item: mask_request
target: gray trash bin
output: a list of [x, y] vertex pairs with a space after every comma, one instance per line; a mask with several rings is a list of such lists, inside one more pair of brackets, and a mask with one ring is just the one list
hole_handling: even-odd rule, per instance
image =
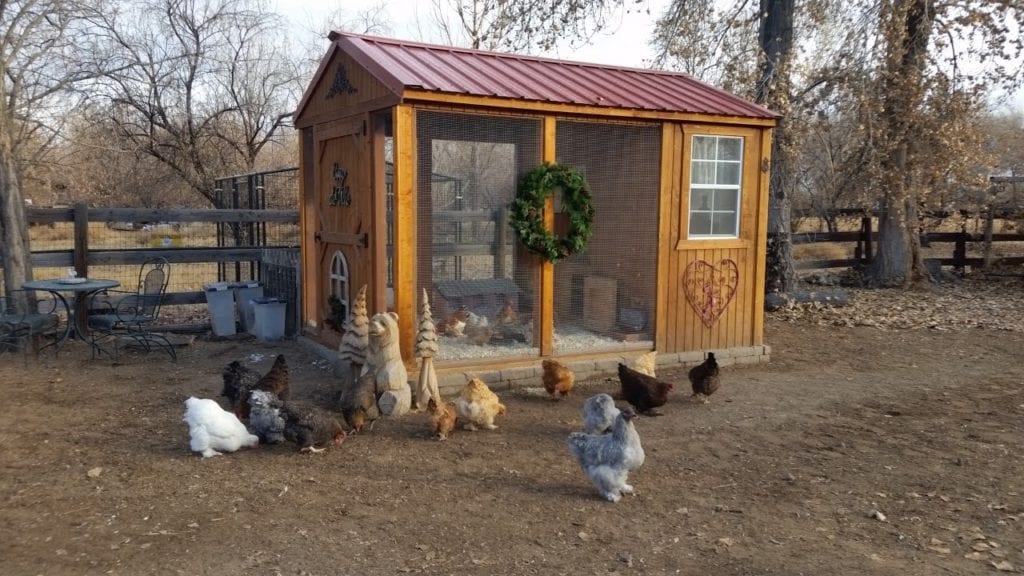
[[234, 294], [227, 282], [218, 282], [205, 285], [204, 290], [210, 315], [212, 330], [216, 336], [230, 336], [236, 333]]
[[253, 299], [262, 298], [264, 294], [263, 285], [257, 281], [243, 281], [229, 284], [234, 294], [234, 300], [237, 311], [240, 328], [241, 331], [250, 333], [255, 335], [255, 324]]
[[283, 338], [285, 332], [286, 300], [270, 297], [253, 298], [254, 312], [254, 335], [261, 341], [275, 341]]

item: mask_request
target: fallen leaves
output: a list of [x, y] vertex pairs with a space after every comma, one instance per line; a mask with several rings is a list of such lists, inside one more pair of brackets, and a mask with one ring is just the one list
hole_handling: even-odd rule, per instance
[[821, 326], [868, 327], [886, 330], [926, 329], [944, 331], [982, 328], [1018, 332], [1024, 332], [1024, 291], [1016, 284], [976, 279], [967, 279], [950, 283], [933, 285], [930, 291], [891, 289], [845, 288], [852, 295], [847, 306], [835, 306], [818, 302], [800, 304], [794, 303], [768, 313], [771, 318], [782, 321], [808, 323]]

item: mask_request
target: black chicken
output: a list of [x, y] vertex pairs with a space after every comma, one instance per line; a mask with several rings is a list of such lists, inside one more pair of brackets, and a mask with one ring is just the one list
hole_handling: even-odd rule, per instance
[[692, 387], [694, 397], [698, 397], [705, 403], [709, 402], [709, 397], [719, 388], [720, 382], [720, 375], [719, 368], [714, 353], [708, 352], [706, 360], [701, 364], [691, 369], [688, 374]]
[[668, 393], [674, 388], [672, 383], [662, 381], [632, 369], [625, 365], [620, 363], [618, 367], [618, 373], [621, 384], [621, 399], [631, 404], [637, 412], [650, 416], [661, 415], [654, 409], [665, 404], [668, 399]]

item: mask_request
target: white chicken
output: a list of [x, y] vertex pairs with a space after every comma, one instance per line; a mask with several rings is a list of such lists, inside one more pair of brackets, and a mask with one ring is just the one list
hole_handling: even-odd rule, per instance
[[585, 401], [583, 407], [583, 421], [585, 434], [603, 434], [609, 431], [613, 427], [616, 417], [620, 414], [620, 410], [616, 407], [613, 398], [609, 395], [603, 393], [592, 396]]
[[235, 414], [222, 409], [216, 401], [209, 399], [200, 399], [191, 396], [185, 403], [186, 409], [183, 420], [189, 427], [191, 450], [201, 453], [204, 458], [219, 455], [223, 452], [233, 452], [242, 447], [254, 447], [260, 442], [256, 435], [250, 434]]
[[638, 468], [644, 463], [645, 455], [638, 435], [632, 422], [636, 414], [629, 408], [624, 408], [616, 418], [611, 434], [597, 435], [574, 432], [569, 435], [568, 442], [570, 450], [589, 478], [603, 497], [612, 502], [618, 502], [623, 494], [634, 494], [634, 487], [627, 483], [629, 472]]
[[281, 413], [282, 403], [273, 392], [262, 390], [251, 390], [250, 395], [250, 413], [249, 424], [251, 431], [259, 437], [260, 442], [270, 444], [281, 443], [284, 439], [285, 420]]

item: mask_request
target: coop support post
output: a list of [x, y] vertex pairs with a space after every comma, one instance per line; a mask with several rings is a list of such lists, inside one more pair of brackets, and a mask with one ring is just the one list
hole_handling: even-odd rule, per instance
[[405, 365], [415, 366], [414, 356], [416, 328], [416, 258], [417, 250], [416, 189], [415, 110], [407, 105], [399, 105], [394, 108], [394, 209], [394, 274], [395, 308], [399, 318], [400, 347]]
[[509, 244], [508, 246], [510, 228], [508, 218], [508, 209], [503, 207], [497, 211], [497, 220], [495, 241], [496, 245], [494, 267], [495, 273], [495, 277], [500, 278], [506, 277], [506, 259], [509, 254]]
[[[552, 262], [546, 259], [541, 259], [539, 323], [535, 329], [540, 331], [536, 334], [541, 356], [550, 356], [553, 352], [553, 306], [554, 284], [554, 266]], [[556, 159], [556, 118], [549, 116], [545, 116], [543, 122], [543, 161], [554, 163]], [[545, 201], [544, 214], [544, 225], [547, 230], [553, 231], [555, 223], [554, 202], [553, 196], [549, 196]]]

